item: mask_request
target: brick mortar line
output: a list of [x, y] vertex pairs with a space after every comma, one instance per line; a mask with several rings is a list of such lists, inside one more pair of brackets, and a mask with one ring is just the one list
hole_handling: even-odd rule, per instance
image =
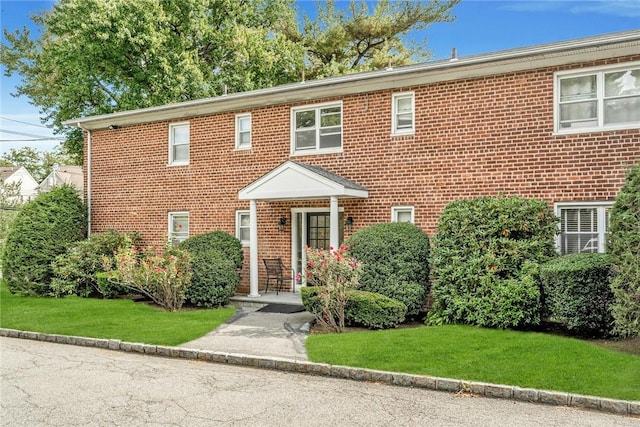
[[0, 328], [0, 337], [27, 339], [62, 344], [73, 345], [165, 357], [274, 370], [360, 381], [384, 383], [389, 385], [421, 388], [439, 391], [466, 393], [488, 397], [559, 406], [565, 406], [636, 417], [640, 415], [640, 401], [630, 401], [519, 387], [403, 373], [392, 372], [319, 363], [274, 357], [252, 356], [252, 355], [129, 342], [113, 339], [101, 339], [23, 331], [12, 329]]

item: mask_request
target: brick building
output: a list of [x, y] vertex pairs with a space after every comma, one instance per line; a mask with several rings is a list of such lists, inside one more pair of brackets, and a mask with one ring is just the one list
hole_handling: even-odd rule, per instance
[[640, 30], [305, 82], [163, 106], [76, 119], [65, 123], [85, 129], [85, 191], [90, 211], [90, 230], [96, 232], [109, 228], [140, 232], [147, 243], [155, 245], [218, 229], [234, 234], [245, 244], [245, 260], [239, 292], [255, 296], [264, 285], [263, 257], [279, 257], [299, 270], [303, 246], [335, 246], [350, 233], [377, 222], [410, 221], [433, 235], [441, 210], [452, 200], [483, 195], [519, 195], [546, 200], [562, 220], [558, 246], [560, 252], [603, 251], [608, 210], [624, 181], [625, 168], [640, 161]]

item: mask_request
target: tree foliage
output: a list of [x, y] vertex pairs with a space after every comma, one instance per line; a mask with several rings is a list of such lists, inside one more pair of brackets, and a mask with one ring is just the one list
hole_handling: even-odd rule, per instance
[[629, 169], [625, 184], [617, 196], [610, 215], [609, 238], [607, 245], [607, 251], [610, 255], [616, 274], [612, 282], [612, 288], [615, 298], [615, 302], [613, 306], [613, 314], [615, 322], [614, 332], [623, 337], [640, 336], [640, 163]]
[[[18, 73], [24, 78], [16, 94], [28, 96], [42, 110], [46, 119], [62, 133], [62, 121], [78, 117], [146, 107], [218, 95], [226, 84], [230, 91], [244, 91], [292, 81], [301, 72], [302, 49], [283, 35], [283, 28], [295, 25], [295, 15], [290, 0], [121, 0], [115, 1], [93, 0], [60, 0], [50, 10], [32, 18], [43, 29], [39, 38], [33, 38], [27, 28], [14, 32], [4, 31], [8, 43], [2, 46], [2, 61], [8, 75]], [[65, 145], [69, 152], [82, 154], [82, 140], [80, 130], [66, 131], [68, 139]]]
[[325, 2], [318, 2], [318, 14], [315, 20], [305, 16], [301, 32], [289, 35], [291, 39], [300, 43], [305, 47], [307, 58], [307, 75], [312, 78], [318, 78], [379, 69], [389, 66], [405, 65], [417, 61], [423, 61], [431, 57], [424, 40], [408, 45], [403, 38], [412, 31], [424, 29], [432, 23], [453, 21], [450, 11], [460, 0], [438, 0], [420, 1], [408, 0], [398, 1], [380, 0], [371, 7], [371, 2], [351, 0], [348, 8], [336, 8], [336, 1], [330, 0]]
[[41, 28], [37, 38], [26, 28], [12, 32], [4, 29], [6, 43], [1, 46], [0, 62], [6, 67], [6, 75], [19, 74], [23, 80], [15, 95], [26, 95], [41, 111], [45, 122], [67, 137], [63, 147], [79, 164], [82, 160], [82, 137], [80, 129], [63, 128], [62, 122], [73, 118], [110, 113], [220, 95], [226, 85], [231, 92], [247, 91], [300, 80], [302, 71], [306, 67], [306, 75], [313, 78], [379, 68], [388, 64], [397, 65], [428, 57], [423, 45], [406, 46], [402, 37], [431, 23], [451, 21], [450, 10], [460, 0], [398, 1], [380, 0], [371, 11], [365, 0], [353, 1], [347, 10], [336, 9], [335, 2], [317, 3], [319, 11], [316, 21], [306, 18], [300, 30], [296, 21], [296, 11], [291, 0], [59, 0], [52, 9], [31, 18]]

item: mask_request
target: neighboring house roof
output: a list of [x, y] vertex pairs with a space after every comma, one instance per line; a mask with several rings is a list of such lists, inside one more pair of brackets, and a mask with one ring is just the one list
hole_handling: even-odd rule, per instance
[[198, 116], [230, 111], [337, 96], [469, 78], [568, 64], [583, 61], [592, 61], [614, 57], [638, 54], [640, 50], [640, 30], [628, 31], [497, 52], [423, 63], [362, 73], [356, 73], [318, 80], [300, 82], [263, 89], [122, 112], [74, 119], [62, 122], [66, 125], [77, 126], [90, 130]]
[[39, 192], [48, 191], [55, 187], [63, 185], [67, 185], [71, 186], [80, 192], [83, 192], [83, 172], [81, 166], [67, 165], [60, 165], [62, 166], [55, 167], [49, 175], [43, 180], [39, 186]]
[[37, 195], [38, 184], [28, 170], [22, 166], [12, 166], [10, 167], [0, 167], [0, 181], [4, 184], [20, 183], [20, 192], [19, 196], [22, 201], [27, 201]]
[[286, 161], [259, 178], [239, 191], [238, 195], [240, 200], [269, 200], [312, 199], [325, 198], [333, 196], [341, 198], [368, 198], [368, 193], [367, 189], [347, 179], [326, 170], [320, 167], [293, 161]]
[[20, 169], [20, 166], [12, 166], [10, 167], [0, 167], [0, 181], [4, 183], [7, 178], [11, 177], [14, 173]]

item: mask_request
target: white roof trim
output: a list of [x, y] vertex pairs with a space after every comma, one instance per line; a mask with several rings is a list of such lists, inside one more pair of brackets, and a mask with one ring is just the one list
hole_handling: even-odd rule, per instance
[[441, 60], [389, 69], [346, 75], [323, 79], [283, 85], [275, 87], [141, 109], [67, 120], [63, 124], [71, 126], [78, 126], [88, 130], [105, 129], [111, 125], [122, 126], [168, 120], [176, 120], [224, 112], [235, 111], [265, 106], [307, 101], [316, 99], [389, 89], [505, 73], [637, 54], [640, 49], [640, 29], [579, 39], [514, 49], [486, 54], [461, 57], [454, 60]]
[[348, 186], [321, 175], [292, 161], [287, 161], [256, 180], [239, 191], [238, 196], [240, 200], [266, 200], [270, 201], [324, 199], [334, 196], [341, 198], [368, 198], [368, 191], [364, 189], [349, 188]]

